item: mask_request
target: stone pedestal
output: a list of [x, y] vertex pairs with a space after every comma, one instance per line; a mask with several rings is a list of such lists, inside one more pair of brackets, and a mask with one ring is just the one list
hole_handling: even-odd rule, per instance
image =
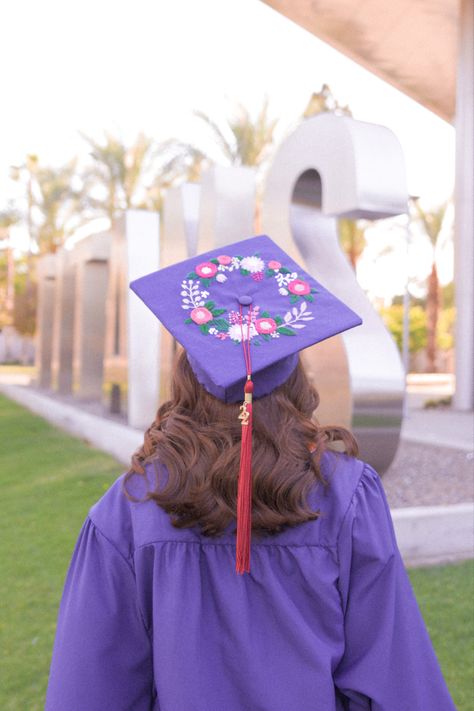
[[76, 270], [71, 258], [71, 252], [66, 249], [62, 249], [56, 253], [57, 271], [54, 300], [54, 315], [53, 340], [51, 362], [51, 383], [53, 388], [63, 395], [72, 393], [73, 336], [74, 332], [76, 280]]
[[104, 349], [105, 337], [105, 309], [108, 279], [108, 265], [111, 237], [109, 233], [94, 234], [82, 240], [76, 245], [72, 253], [72, 262], [76, 273], [75, 296], [76, 305], [73, 334], [73, 392], [77, 397], [87, 400], [101, 400], [102, 394]]
[[56, 255], [48, 254], [39, 259], [37, 272], [38, 284], [37, 319], [36, 348], [35, 362], [37, 373], [37, 383], [40, 387], [49, 388], [51, 384], [51, 367], [53, 336], [54, 308], [56, 273]]

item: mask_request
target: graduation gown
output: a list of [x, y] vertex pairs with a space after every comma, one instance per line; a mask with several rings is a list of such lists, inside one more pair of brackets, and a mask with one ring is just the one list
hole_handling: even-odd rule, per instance
[[[324, 514], [318, 519], [251, 543], [251, 574], [239, 575], [235, 573], [235, 538], [232, 524], [220, 538], [203, 537], [197, 528], [175, 529], [167, 514], [153, 502], [131, 503], [121, 492], [123, 473], [91, 508], [81, 528], [69, 566], [60, 605], [48, 685], [45, 711], [333, 711], [451, 711], [454, 707], [397, 546], [389, 509], [379, 475], [370, 465], [350, 456], [327, 451], [322, 458], [322, 472], [331, 484], [327, 489], [316, 483], [309, 502]], [[147, 479], [140, 478], [127, 490], [142, 498], [147, 486], [155, 487], [156, 463], [147, 464]]]

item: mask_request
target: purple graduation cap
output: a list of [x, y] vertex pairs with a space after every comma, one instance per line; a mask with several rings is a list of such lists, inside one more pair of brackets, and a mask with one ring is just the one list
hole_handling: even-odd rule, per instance
[[185, 349], [192, 369], [201, 385], [210, 393], [225, 402], [243, 401], [239, 418], [242, 424], [241, 458], [238, 487], [237, 518], [236, 569], [240, 573], [250, 571], [251, 509], [252, 500], [251, 465], [252, 399], [264, 396], [283, 383], [290, 376], [297, 364], [299, 351], [362, 323], [359, 316], [306, 272], [266, 235], [260, 235], [218, 248], [146, 275], [131, 282], [130, 287]]

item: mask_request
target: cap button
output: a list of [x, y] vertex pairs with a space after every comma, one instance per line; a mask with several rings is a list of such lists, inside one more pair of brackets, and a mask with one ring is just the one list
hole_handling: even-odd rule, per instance
[[248, 295], [242, 295], [238, 297], [238, 300], [241, 305], [250, 305], [252, 302], [252, 297]]

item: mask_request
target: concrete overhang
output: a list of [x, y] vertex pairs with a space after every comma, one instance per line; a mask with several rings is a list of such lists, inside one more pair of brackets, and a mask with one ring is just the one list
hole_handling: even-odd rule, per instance
[[460, 11], [458, 0], [358, 0], [261, 0], [274, 9], [415, 100], [448, 122], [453, 122], [455, 112], [457, 36]]

